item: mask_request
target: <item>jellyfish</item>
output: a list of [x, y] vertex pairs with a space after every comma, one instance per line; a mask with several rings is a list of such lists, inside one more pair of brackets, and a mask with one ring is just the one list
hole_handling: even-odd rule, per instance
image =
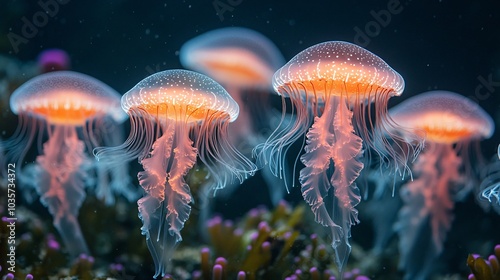
[[426, 279], [436, 256], [443, 251], [443, 243], [451, 226], [454, 202], [464, 197], [471, 190], [472, 184], [471, 180], [472, 176], [469, 159], [464, 158], [472, 142], [491, 137], [494, 130], [494, 124], [490, 116], [474, 102], [456, 93], [445, 91], [430, 91], [413, 97], [406, 100], [389, 111], [390, 115], [398, 124], [411, 130], [420, 130], [426, 133], [426, 143], [425, 148], [413, 164], [413, 180], [408, 182], [402, 187], [400, 192], [404, 205], [400, 211], [398, 221], [395, 226], [400, 238], [399, 242], [400, 254], [400, 268], [404, 270], [406, 279]]
[[54, 48], [52, 49], [47, 49], [43, 51], [38, 55], [37, 62], [38, 66], [42, 73], [53, 72], [51, 71], [70, 70], [70, 60], [69, 56], [65, 50], [59, 49]]
[[248, 176], [252, 176], [256, 169], [255, 165], [235, 149], [228, 140], [228, 123], [237, 119], [239, 109], [237, 104], [217, 82], [202, 74], [186, 70], [168, 70], [151, 75], [141, 81], [122, 97], [122, 107], [131, 118], [131, 132], [127, 140], [121, 146], [97, 148], [94, 153], [99, 160], [106, 160], [114, 155], [119, 156], [114, 160], [125, 161], [137, 158], [144, 168], [138, 175], [139, 184], [145, 190], [145, 195], [138, 201], [139, 217], [143, 223], [141, 231], [146, 237], [146, 242], [154, 261], [156, 271], [154, 277], [165, 274], [169, 268], [170, 260], [177, 244], [182, 240], [181, 231], [190, 214], [193, 200], [189, 187], [184, 177], [192, 169], [198, 158], [208, 169], [212, 177], [216, 179], [217, 187], [221, 188], [236, 178], [241, 182]]
[[[263, 35], [253, 30], [239, 27], [228, 27], [207, 32], [190, 40], [183, 45], [180, 51], [180, 58], [183, 66], [207, 75], [223, 85], [224, 87], [238, 104], [240, 109], [238, 119], [229, 125], [228, 130], [231, 143], [245, 155], [250, 156], [253, 149], [259, 144], [264, 142], [268, 133], [278, 121], [281, 114], [273, 110], [270, 105], [268, 92], [271, 88], [271, 81], [273, 73], [285, 63], [283, 56], [275, 45]], [[283, 197], [284, 190], [282, 181], [270, 173], [269, 169], [263, 169], [262, 175], [268, 187], [272, 202], [275, 206]], [[225, 191], [234, 190], [234, 186], [226, 186]], [[209, 182], [205, 188], [214, 191]]]
[[[120, 108], [120, 95], [111, 88], [98, 80], [84, 74], [68, 71], [60, 71], [43, 74], [29, 80], [13, 92], [10, 101], [10, 109], [19, 116], [19, 124], [13, 136], [0, 144], [5, 149], [7, 158], [17, 163], [19, 179], [24, 186], [32, 186], [40, 196], [41, 203], [46, 206], [54, 218], [53, 223], [61, 236], [67, 249], [72, 257], [89, 253], [77, 219], [79, 209], [85, 197], [85, 186], [88, 178], [93, 176], [94, 160], [87, 155], [86, 150], [91, 150], [98, 143], [107, 138], [113, 138], [115, 127], [127, 118]], [[42, 153], [36, 157], [36, 162], [22, 169], [23, 163], [34, 142]], [[41, 147], [41, 142], [45, 136], [49, 139]], [[110, 124], [107, 129], [102, 126], [106, 123]]]
[[[480, 205], [487, 209], [492, 208], [500, 215], [500, 152], [500, 144], [497, 149], [497, 158], [491, 163], [487, 166], [486, 172], [486, 177], [482, 181], [480, 187]], [[484, 200], [488, 201], [488, 204], [482, 203]]]
[[[351, 250], [349, 241], [351, 225], [358, 223], [358, 212], [355, 207], [360, 201], [360, 192], [355, 183], [356, 179], [365, 165], [361, 160], [365, 149], [372, 148], [380, 157], [381, 162], [389, 163], [394, 172], [403, 174], [407, 167], [407, 163], [418, 148], [411, 143], [419, 144], [423, 141], [416, 135], [406, 142], [394, 133], [383, 134], [397, 128], [387, 115], [387, 105], [389, 97], [401, 95], [404, 87], [404, 79], [378, 56], [354, 44], [338, 41], [329, 41], [312, 46], [299, 53], [273, 75], [273, 86], [276, 92], [284, 98], [289, 98], [296, 119], [285, 127], [278, 127], [264, 144], [258, 146], [255, 153], [261, 156], [268, 156], [267, 161], [273, 173], [279, 175], [283, 172], [284, 158], [291, 145], [306, 134], [304, 153], [300, 158], [305, 167], [300, 171], [299, 180], [303, 197], [314, 213], [316, 222], [327, 227], [332, 239], [336, 263], [342, 273]], [[390, 145], [389, 140], [395, 138], [406, 147]], [[371, 103], [375, 104], [375, 110], [371, 110]]]

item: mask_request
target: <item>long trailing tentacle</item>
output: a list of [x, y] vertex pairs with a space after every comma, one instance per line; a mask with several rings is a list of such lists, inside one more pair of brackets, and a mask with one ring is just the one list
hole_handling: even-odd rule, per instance
[[160, 275], [164, 276], [169, 267], [171, 258], [177, 245], [182, 239], [180, 232], [189, 217], [193, 200], [189, 188], [184, 178], [196, 161], [197, 149], [192, 146], [193, 142], [189, 137], [189, 128], [180, 123], [170, 123], [165, 123], [163, 135], [154, 143], [149, 157], [141, 160], [145, 170], [138, 174], [139, 182], [147, 194], [138, 201], [139, 211], [139, 217], [143, 220], [142, 234], [146, 236], [147, 244], [155, 263], [156, 272], [154, 277]]
[[360, 192], [355, 183], [355, 182], [364, 166], [360, 159], [362, 152], [362, 139], [354, 133], [354, 129], [352, 123], [352, 112], [348, 110], [346, 104], [341, 100], [338, 105], [333, 123], [335, 139], [335, 144], [333, 145], [332, 158], [335, 163], [335, 170], [330, 182], [335, 188], [334, 194], [338, 202], [333, 205], [334, 221], [342, 226], [343, 232], [343, 240], [334, 248], [336, 253], [336, 261], [341, 272], [346, 265], [348, 257], [351, 251], [351, 246], [349, 240], [351, 236], [351, 226], [359, 223], [358, 216], [358, 210], [355, 208], [359, 203], [361, 199]]
[[[300, 179], [304, 199], [309, 203], [314, 213], [317, 222], [329, 228], [332, 236], [332, 246], [335, 251], [335, 260], [341, 273], [345, 267], [351, 248], [349, 241], [351, 226], [359, 222], [357, 217], [358, 211], [354, 208], [361, 200], [359, 191], [354, 182], [364, 165], [359, 159], [362, 147], [362, 141], [360, 137], [354, 134], [354, 129], [352, 125], [352, 112], [348, 109], [344, 100], [332, 97], [325, 105], [325, 109], [321, 117], [316, 117], [315, 122], [307, 134], [307, 144], [305, 148], [306, 153], [300, 158], [306, 167], [301, 170]], [[330, 178], [328, 174], [332, 160], [335, 166], [334, 171]], [[328, 203], [325, 199], [331, 189], [333, 189], [332, 200]]]
[[37, 173], [31, 177], [36, 179], [36, 189], [40, 196], [41, 202], [47, 207], [54, 218], [53, 222], [60, 234], [66, 246], [73, 258], [83, 253], [88, 255], [89, 251], [77, 220], [79, 210], [85, 198], [85, 192], [84, 190], [86, 173], [83, 168], [90, 159], [84, 154], [84, 143], [78, 139], [77, 133], [75, 127], [55, 127], [48, 140], [43, 147], [44, 154], [37, 157], [35, 168], [30, 170]]
[[395, 226], [400, 238], [399, 244], [401, 257], [399, 267], [405, 270], [405, 279], [425, 279], [430, 271], [435, 257], [441, 253], [446, 235], [451, 226], [455, 195], [466, 183], [465, 177], [459, 174], [459, 169], [462, 163], [451, 145], [428, 143], [426, 148], [416, 161], [413, 168], [416, 179], [407, 183], [401, 190], [401, 195], [405, 205], [400, 211], [398, 221]]

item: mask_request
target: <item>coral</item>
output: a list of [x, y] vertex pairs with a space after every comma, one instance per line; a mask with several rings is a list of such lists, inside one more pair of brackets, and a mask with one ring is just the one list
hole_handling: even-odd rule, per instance
[[487, 259], [483, 259], [481, 256], [474, 254], [469, 254], [467, 260], [467, 265], [470, 269], [471, 273], [468, 278], [470, 280], [500, 280], [500, 243], [494, 247], [494, 254], [489, 256]]
[[[208, 243], [201, 243], [196, 220], [187, 224], [190, 234], [186, 234], [186, 242], [179, 247], [172, 259], [172, 271], [161, 279], [247, 279], [334, 279], [335, 270], [331, 256], [333, 252], [321, 235], [313, 234], [315, 225], [312, 213], [306, 210], [305, 203], [294, 206], [282, 201], [272, 211], [262, 206], [250, 210], [238, 220], [230, 220], [217, 216], [211, 219], [207, 228], [207, 234], [210, 238]], [[49, 213], [39, 202], [31, 203], [28, 210], [22, 200], [17, 207], [17, 226], [16, 233], [19, 237], [16, 250], [18, 271], [13, 275], [17, 279], [24, 279], [30, 274], [36, 279], [70, 279], [76, 277], [80, 279], [150, 279], [154, 268], [148, 249], [138, 230], [130, 230], [138, 227], [140, 221], [136, 218], [137, 212], [135, 206], [122, 197], [117, 197], [115, 205], [111, 206], [93, 196], [88, 196], [81, 208], [80, 220], [85, 222], [86, 227], [81, 228], [88, 242], [92, 256], [81, 256], [72, 262], [62, 241], [51, 224]], [[344, 279], [355, 279], [362, 276], [353, 267], [358, 267], [365, 271], [357, 261], [367, 261], [366, 253], [353, 244], [353, 255]], [[8, 273], [6, 264], [1, 264], [3, 268], [2, 272]], [[2, 223], [1, 230], [6, 228]]]
[[[138, 231], [130, 232], [129, 228], [136, 228], [137, 224], [131, 226], [129, 221], [136, 221], [137, 212], [132, 211], [134, 205], [129, 203], [123, 198], [119, 198], [113, 207], [107, 207], [103, 201], [98, 200], [94, 197], [89, 197], [84, 203], [81, 218], [88, 222], [88, 227], [83, 228], [84, 235], [88, 235], [93, 256], [80, 256], [72, 263], [67, 250], [61, 242], [60, 238], [51, 234], [56, 232], [52, 226], [49, 214], [39, 202], [30, 203], [30, 207], [33, 211], [27, 209], [24, 203], [20, 198], [16, 210], [16, 261], [15, 272], [10, 274], [17, 279], [55, 279], [103, 279], [109, 278], [131, 280], [136, 276], [130, 278], [131, 274], [139, 275], [140, 264], [147, 263], [149, 254]], [[7, 219], [1, 219], [0, 224], [0, 252], [4, 257], [7, 253], [6, 230]], [[4, 258], [0, 256], [0, 265], [3, 269], [0, 273], [0, 279], [9, 279], [8, 270], [10, 265], [5, 262]], [[121, 251], [130, 251], [130, 254], [122, 254]], [[5, 197], [2, 190], [0, 196]]]
[[70, 274], [78, 277], [78, 279], [86, 280], [90, 280], [93, 278], [92, 271], [92, 267], [94, 263], [94, 259], [92, 256], [88, 256], [84, 254], [81, 254], [74, 262], [74, 263], [71, 268], [70, 273]]
[[[211, 251], [207, 248], [201, 249], [201, 268], [193, 273], [193, 279], [319, 279], [334, 279], [332, 270], [333, 264], [330, 249], [318, 235], [310, 233], [308, 223], [312, 221], [312, 217], [304, 216], [305, 205], [302, 204], [294, 208], [282, 200], [272, 212], [261, 206], [252, 210], [238, 223], [217, 216], [208, 221], [207, 227], [214, 255], [219, 256], [212, 262], [210, 257]], [[361, 276], [358, 269], [344, 274], [344, 279], [356, 279]]]
[[227, 260], [227, 265], [222, 265], [222, 268], [230, 274], [239, 274], [241, 270], [246, 273], [246, 279], [258, 279], [268, 277], [275, 279], [279, 271], [285, 271], [289, 265], [285, 260], [291, 256], [289, 253], [293, 246], [299, 235], [298, 229], [301, 225], [304, 207], [300, 206], [292, 210], [290, 206], [284, 202], [280, 202], [274, 211], [270, 212], [262, 207], [250, 210], [243, 220], [236, 225], [231, 220], [223, 221], [221, 217], [217, 216], [208, 221], [207, 227], [211, 242], [215, 255], [222, 257]]

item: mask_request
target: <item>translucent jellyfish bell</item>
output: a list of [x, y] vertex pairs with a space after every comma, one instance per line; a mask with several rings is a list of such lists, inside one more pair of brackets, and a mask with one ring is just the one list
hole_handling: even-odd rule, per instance
[[490, 116], [480, 107], [473, 101], [453, 92], [445, 91], [430, 91], [408, 99], [390, 110], [391, 117], [400, 125], [407, 128], [423, 130], [426, 136], [426, 141], [434, 143], [452, 144], [459, 142], [490, 138], [494, 131], [494, 123]]
[[[291, 145], [307, 132], [305, 153], [300, 159], [306, 167], [301, 170], [299, 179], [303, 196], [310, 205], [317, 222], [329, 228], [338, 267], [342, 271], [345, 266], [351, 249], [349, 241], [351, 225], [358, 222], [356, 206], [360, 202], [359, 190], [354, 182], [363, 168], [363, 163], [359, 160], [363, 156], [362, 143], [375, 150], [385, 162], [392, 163], [394, 173], [407, 168], [407, 162], [414, 153], [414, 148], [392, 133], [386, 137], [395, 138], [405, 145], [394, 148], [390, 145], [383, 133], [397, 129], [387, 114], [387, 102], [390, 97], [401, 95], [404, 87], [404, 79], [380, 58], [372, 53], [356, 45], [347, 42], [331, 41], [314, 45], [299, 53], [273, 75], [273, 87], [278, 94], [290, 100], [295, 117], [295, 121], [277, 129], [264, 144], [258, 147], [257, 152], [267, 160], [272, 171], [277, 175], [283, 176], [284, 158]], [[373, 120], [369, 109], [372, 102], [375, 107]], [[414, 142], [421, 143], [420, 138], [414, 135]]]
[[[364, 101], [373, 102], [381, 95], [388, 97], [401, 95], [405, 85], [403, 78], [379, 57], [365, 49], [350, 43], [338, 41], [331, 41], [315, 45], [303, 51], [290, 60], [287, 64], [274, 74], [273, 81], [273, 87], [279, 95], [289, 96], [295, 92], [307, 99], [313, 98], [313, 101], [324, 102], [328, 95], [341, 96], [348, 99], [354, 105]], [[296, 91], [290, 90], [290, 86], [300, 84], [305, 87]], [[319, 95], [311, 96], [309, 89], [319, 90]], [[321, 83], [327, 87], [318, 89], [313, 87]]]
[[[116, 125], [128, 117], [120, 109], [120, 95], [108, 86], [92, 77], [79, 73], [68, 71], [59, 71], [38, 76], [26, 82], [13, 93], [10, 100], [10, 109], [19, 116], [19, 124], [13, 137], [2, 144], [7, 150], [7, 159], [17, 161], [17, 166], [21, 166], [38, 132], [38, 142], [42, 139], [43, 132], [47, 130], [48, 140], [43, 145], [43, 153], [36, 158], [36, 163], [21, 171], [19, 178], [24, 185], [32, 185], [41, 197], [41, 201], [54, 217], [54, 225], [60, 233], [69, 252], [75, 257], [82, 253], [89, 254], [87, 246], [81, 232], [77, 219], [79, 209], [85, 197], [84, 186], [91, 175], [90, 170], [95, 167], [100, 168], [85, 154], [85, 144], [90, 149], [97, 143], [109, 144], [105, 140], [112, 139], [117, 132]], [[119, 185], [123, 188], [127, 177], [125, 169], [116, 180], [120, 180]], [[84, 142], [79, 138], [82, 134]], [[104, 128], [104, 124], [111, 124]]]
[[233, 95], [233, 89], [238, 92], [242, 89], [269, 89], [271, 84], [271, 79], [275, 70], [283, 65], [285, 61], [277, 47], [267, 38], [261, 34], [253, 30], [239, 27], [228, 27], [207, 32], [190, 40], [183, 45], [180, 51], [180, 59], [183, 66], [200, 72], [208, 75], [229, 89], [228, 91]]
[[[184, 67], [206, 74], [224, 86], [240, 107], [239, 117], [235, 122], [229, 125], [229, 139], [234, 146], [245, 155], [249, 156], [256, 145], [264, 142], [268, 135], [267, 131], [273, 130], [281, 115], [270, 106], [269, 97], [272, 76], [275, 71], [285, 63], [283, 56], [275, 45], [270, 40], [260, 33], [250, 29], [238, 27], [228, 27], [207, 32], [188, 41], [183, 45], [180, 51], [180, 60]], [[272, 202], [276, 205], [283, 197], [284, 190], [282, 181], [272, 175], [269, 169], [264, 169], [262, 175], [268, 186]], [[205, 192], [215, 190], [209, 181], [204, 185]], [[225, 190], [227, 194], [237, 186], [229, 186]]]
[[147, 245], [154, 259], [156, 270], [155, 277], [166, 274], [175, 247], [182, 239], [180, 232], [189, 216], [193, 199], [184, 177], [195, 164], [197, 157], [206, 165], [219, 188], [222, 188], [235, 177], [241, 181], [255, 172], [256, 167], [246, 158], [236, 151], [228, 141], [227, 128], [229, 123], [238, 117], [238, 105], [222, 87], [209, 77], [188, 70], [167, 70], [150, 76], [141, 81], [122, 97], [122, 108], [129, 114], [132, 126], [130, 136], [123, 145], [119, 147], [95, 149], [95, 156], [101, 160], [117, 155], [122, 162], [137, 157], [145, 170], [138, 173], [139, 183], [147, 194], [138, 201], [139, 215], [143, 222], [142, 234], [146, 236]]
[[118, 122], [123, 122], [127, 116], [120, 110], [119, 103], [119, 94], [110, 87], [94, 78], [80, 73], [69, 71], [61, 71], [56, 73], [49, 73], [37, 76], [24, 84], [13, 93], [10, 100], [10, 107], [13, 113], [18, 114], [24, 114], [46, 120], [52, 124], [72, 124], [83, 126], [88, 120], [98, 116], [109, 116]]
[[[414, 130], [424, 131], [426, 135], [426, 147], [413, 164], [414, 179], [406, 183], [401, 190], [401, 196], [405, 204], [399, 214], [399, 219], [396, 227], [400, 237], [400, 267], [405, 270], [405, 279], [426, 279], [434, 262], [435, 257], [441, 253], [446, 235], [451, 226], [453, 217], [452, 213], [455, 201], [459, 200], [469, 193], [472, 185], [471, 181], [470, 160], [463, 157], [471, 142], [477, 141], [491, 137], [494, 130], [494, 123], [490, 116], [473, 101], [455, 93], [446, 91], [430, 91], [408, 99], [390, 110], [389, 112], [394, 121], [404, 127]], [[430, 237], [426, 239], [426, 233], [423, 229], [431, 227]]]

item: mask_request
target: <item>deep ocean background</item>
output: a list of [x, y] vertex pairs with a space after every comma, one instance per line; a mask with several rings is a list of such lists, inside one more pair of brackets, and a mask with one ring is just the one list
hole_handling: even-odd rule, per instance
[[[59, 4], [59, 11], [25, 43], [20, 43], [17, 53], [9, 42], [8, 32], [22, 36], [23, 16], [33, 22], [33, 15], [43, 9], [34, 1], [4, 0], [0, 7], [0, 52], [12, 55], [22, 60], [34, 60], [42, 49], [57, 47], [65, 50], [70, 54], [73, 70], [89, 74], [107, 83], [120, 92], [125, 92], [152, 72], [181, 67], [177, 53], [184, 42], [207, 31], [221, 27], [240, 26], [256, 30], [268, 37], [277, 45], [287, 60], [305, 48], [323, 41], [340, 40], [357, 43], [362, 41], [355, 38], [357, 28], [371, 35], [364, 47], [382, 58], [405, 78], [406, 90], [401, 98], [393, 98], [390, 105], [394, 105], [415, 94], [434, 89], [450, 90], [468, 96], [474, 96], [476, 88], [481, 85], [481, 77], [487, 79], [490, 74], [493, 81], [500, 81], [500, 35], [498, 29], [500, 25], [500, 4], [496, 1], [396, 1], [263, 1], [233, 0], [237, 5], [222, 14], [223, 20], [217, 14], [212, 1], [86, 1], [66, 0], [66, 5]], [[489, 90], [482, 89], [481, 94], [488, 95], [478, 103], [493, 116], [497, 117], [499, 111], [498, 94], [500, 87], [498, 84]], [[388, 10], [388, 5], [398, 7], [399, 13], [394, 14], [377, 29], [372, 27], [376, 20], [373, 14]], [[497, 139], [493, 138], [489, 142], [493, 143], [485, 152], [492, 155]]]

